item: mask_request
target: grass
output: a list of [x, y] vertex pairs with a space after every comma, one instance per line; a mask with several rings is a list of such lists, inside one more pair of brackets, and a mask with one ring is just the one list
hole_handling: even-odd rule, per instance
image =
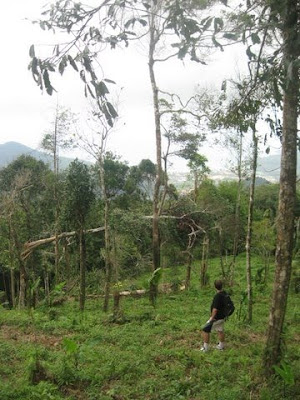
[[[227, 349], [222, 352], [213, 349], [204, 354], [199, 351], [201, 344], [201, 327], [208, 318], [210, 305], [214, 291], [211, 285], [204, 289], [199, 288], [197, 267], [193, 268], [192, 285], [189, 291], [159, 295], [156, 310], [151, 307], [147, 298], [123, 298], [121, 304], [124, 318], [114, 324], [110, 316], [102, 312], [102, 299], [88, 300], [84, 314], [79, 314], [77, 301], [70, 301], [49, 313], [47, 309], [39, 308], [32, 313], [0, 309], [0, 330], [0, 400], [84, 400], [148, 400], [171, 400], [182, 399], [195, 400], [210, 399], [214, 400], [283, 399], [294, 399], [300, 396], [299, 377], [299, 335], [297, 328], [299, 317], [296, 294], [291, 291], [285, 325], [286, 361], [294, 375], [294, 385], [285, 386], [280, 375], [275, 376], [271, 384], [262, 380], [261, 359], [264, 350], [266, 326], [268, 318], [271, 288], [271, 283], [265, 288], [254, 286], [254, 322], [248, 326], [244, 321], [246, 307], [243, 294], [245, 289], [243, 258], [240, 258], [232, 297], [238, 310], [226, 323], [226, 333]], [[216, 260], [211, 260], [210, 267], [211, 282], [219, 275], [219, 268]], [[165, 269], [164, 282], [172, 282], [172, 269]], [[179, 268], [179, 272], [184, 276], [184, 268]], [[212, 336], [212, 344], [218, 339]]]

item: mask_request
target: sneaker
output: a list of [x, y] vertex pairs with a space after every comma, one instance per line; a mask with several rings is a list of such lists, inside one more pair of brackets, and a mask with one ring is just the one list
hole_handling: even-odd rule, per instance
[[224, 346], [219, 343], [216, 347], [216, 349], [220, 350], [224, 350]]
[[203, 346], [199, 349], [201, 350], [199, 351], [206, 352], [209, 350], [207, 349]]

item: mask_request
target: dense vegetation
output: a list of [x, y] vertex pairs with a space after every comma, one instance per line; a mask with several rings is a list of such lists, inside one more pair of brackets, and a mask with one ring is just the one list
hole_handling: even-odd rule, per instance
[[[244, 249], [247, 212], [248, 185], [244, 184], [241, 196], [237, 258], [231, 255], [234, 241], [235, 209], [238, 186], [234, 181], [215, 184], [205, 177], [199, 186], [196, 203], [194, 191], [180, 195], [174, 188], [169, 192], [161, 228], [163, 274], [158, 283], [158, 295], [151, 304], [147, 295], [151, 280], [151, 197], [154, 165], [145, 159], [139, 166], [130, 167], [109, 155], [105, 166], [107, 174], [106, 190], [111, 199], [110, 225], [113, 241], [113, 266], [112, 289], [114, 301], [107, 314], [102, 310], [106, 278], [105, 264], [103, 260], [104, 232], [88, 233], [89, 229], [101, 225], [103, 203], [95, 168], [89, 168], [75, 160], [56, 182], [54, 173], [42, 162], [23, 156], [1, 170], [2, 205], [1, 234], [2, 238], [1, 267], [2, 308], [0, 314], [2, 359], [0, 392], [2, 399], [166, 399], [200, 399], [214, 396], [221, 399], [261, 399], [295, 398], [300, 389], [297, 385], [297, 357], [299, 313], [296, 306], [299, 289], [297, 273], [297, 246], [295, 250], [295, 270], [291, 287], [284, 334], [285, 357], [270, 387], [264, 379], [261, 364], [274, 270], [275, 230], [274, 224], [278, 199], [278, 184], [268, 184], [257, 187], [253, 239], [253, 322], [248, 324], [247, 307], [246, 263]], [[236, 312], [226, 324], [228, 348], [223, 353], [213, 349], [207, 354], [201, 354], [201, 326], [207, 319], [213, 292], [213, 280], [221, 277], [227, 282], [236, 305]], [[44, 228], [43, 238], [49, 237], [56, 227], [59, 232], [78, 232], [82, 208], [84, 215], [86, 266], [85, 286], [86, 300], [83, 313], [79, 313], [81, 293], [79, 272], [80, 248], [77, 234], [60, 239], [58, 268], [56, 272], [54, 240], [32, 249], [29, 256], [23, 254], [27, 243], [41, 238], [41, 220]], [[25, 310], [9, 309], [19, 304], [20, 270], [23, 264], [26, 273]], [[55, 218], [55, 203], [51, 200], [55, 181], [57, 185], [60, 207], [58, 223]], [[80, 195], [80, 182], [84, 182], [83, 196]]]
[[[256, 256], [254, 263], [255, 282], [254, 293], [254, 318], [251, 326], [245, 322], [247, 311], [245, 291], [245, 258], [242, 253], [237, 260], [236, 281], [231, 293], [237, 310], [226, 323], [227, 350], [221, 352], [212, 348], [208, 353], [200, 353], [201, 341], [200, 328], [207, 318], [213, 293], [212, 284], [200, 290], [200, 262], [193, 263], [191, 287], [189, 291], [178, 291], [160, 294], [155, 310], [146, 297], [122, 297], [120, 315], [116, 320], [113, 315], [102, 313], [102, 297], [88, 298], [84, 314], [79, 314], [75, 295], [71, 295], [65, 304], [48, 308], [43, 306], [25, 311], [2, 310], [0, 314], [1, 332], [0, 350], [2, 359], [1, 368], [0, 398], [4, 400], [65, 399], [91, 399], [96, 400], [123, 399], [179, 399], [200, 400], [208, 398], [229, 400], [258, 399], [295, 399], [300, 395], [298, 362], [299, 336], [297, 328], [299, 322], [298, 295], [293, 284], [290, 293], [284, 338], [288, 350], [278, 372], [269, 386], [262, 376], [261, 356], [263, 352], [271, 289], [270, 280], [263, 282], [260, 272], [262, 260]], [[184, 278], [185, 273], [182, 264], [165, 269], [161, 283], [169, 286]], [[148, 287], [147, 281], [150, 275], [146, 274], [137, 279], [128, 279], [121, 288], [130, 290]], [[208, 268], [211, 281], [220, 276], [219, 259], [211, 259]], [[95, 274], [89, 291], [97, 293]], [[274, 273], [273, 263], [270, 269], [270, 278]], [[213, 335], [212, 344], [218, 339]], [[55, 296], [62, 295], [58, 290]]]
[[[299, 393], [295, 351], [298, 338], [295, 327], [300, 317], [295, 305], [299, 290], [299, 201], [297, 191], [297, 122], [299, 106], [299, 7], [294, 0], [247, 1], [243, 4], [221, 0], [222, 5], [215, 8], [216, 1], [105, 0], [97, 7], [69, 1], [58, 1], [43, 11], [39, 26], [55, 33], [57, 29], [70, 34], [62, 46], [56, 43], [50, 56], [40, 56], [33, 45], [29, 48], [30, 68], [35, 82], [51, 96], [54, 91], [52, 84], [53, 72], [62, 74], [70, 65], [83, 82], [85, 96], [90, 98], [90, 135], [71, 133], [74, 114], [57, 106], [53, 128], [42, 140], [42, 145], [53, 160], [52, 169], [31, 157], [22, 156], [0, 171], [1, 239], [0, 266], [1, 278], [3, 354], [9, 361], [3, 367], [3, 395], [7, 398], [147, 398], [159, 399], [178, 398], [295, 398]], [[156, 150], [156, 161], [143, 160], [132, 168], [115, 155], [107, 151], [108, 137], [119, 117], [109, 89], [115, 82], [104, 77], [98, 62], [105, 47], [126, 47], [138, 38], [147, 49], [147, 62], [152, 92]], [[182, 60], [186, 57], [203, 65], [211, 48], [223, 49], [233, 43], [244, 43], [249, 73], [235, 81], [224, 82], [219, 94], [198, 93], [185, 103], [174, 93], [159, 89], [157, 82], [157, 65], [177, 57]], [[199, 331], [210, 302], [214, 277], [222, 278], [235, 298], [238, 310], [228, 324], [228, 349], [223, 353], [199, 354]], [[208, 177], [207, 159], [198, 152], [208, 132], [217, 132], [234, 154], [236, 181], [215, 184]], [[268, 143], [269, 135], [260, 136], [258, 123], [262, 119], [270, 126], [269, 134], [279, 136], [282, 147], [279, 185], [267, 184], [256, 187], [257, 158], [260, 142]], [[194, 189], [187, 193], [180, 192], [169, 182], [168, 171], [171, 156], [183, 157], [190, 170]], [[74, 139], [96, 160], [92, 168], [76, 159], [64, 173], [59, 170], [59, 149], [74, 147]], [[11, 386], [12, 372], [17, 385]], [[11, 340], [17, 341], [11, 352]]]

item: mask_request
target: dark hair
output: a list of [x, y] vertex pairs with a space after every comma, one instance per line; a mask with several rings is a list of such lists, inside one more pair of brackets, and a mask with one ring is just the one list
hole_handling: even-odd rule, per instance
[[215, 280], [214, 285], [217, 290], [222, 290], [223, 284], [222, 280]]

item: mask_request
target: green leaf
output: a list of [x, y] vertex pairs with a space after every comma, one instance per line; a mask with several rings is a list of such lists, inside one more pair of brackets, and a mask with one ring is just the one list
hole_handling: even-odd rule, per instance
[[216, 40], [214, 36], [212, 38], [213, 43], [215, 46], [220, 48], [222, 52], [223, 50], [224, 52], [223, 46]]
[[153, 273], [149, 280], [149, 283], [154, 285], [157, 286], [162, 277], [162, 268], [157, 268]]
[[280, 105], [282, 99], [282, 95], [279, 88], [278, 83], [276, 79], [274, 79], [273, 82], [274, 94], [275, 100], [277, 105]]
[[116, 84], [116, 82], [107, 78], [105, 78], [104, 81], [112, 84]]
[[86, 85], [89, 93], [90, 93], [91, 97], [95, 99], [95, 96], [91, 89], [89, 85], [88, 84]]
[[106, 104], [109, 112], [111, 116], [111, 117], [115, 119], [118, 115], [118, 114], [113, 106], [110, 102], [107, 102]]
[[137, 18], [132, 18], [126, 22], [125, 25], [124, 25], [127, 30], [130, 26], [130, 25], [134, 26], [136, 19]]
[[107, 87], [103, 81], [101, 81], [96, 85], [96, 89], [98, 96], [104, 97], [105, 95], [109, 93], [109, 91]]
[[34, 58], [35, 56], [35, 50], [34, 45], [31, 45], [29, 50], [29, 54], [31, 58]]
[[80, 73], [80, 77], [83, 81], [84, 82], [86, 83], [85, 73], [84, 70], [81, 70]]
[[53, 87], [52, 86], [49, 78], [49, 74], [47, 69], [45, 69], [43, 75], [43, 79], [46, 90], [49, 95], [52, 95], [53, 91]]
[[88, 72], [92, 73], [92, 69], [91, 62], [90, 58], [86, 55], [84, 56], [83, 57], [83, 64], [85, 68]]
[[259, 35], [256, 33], [252, 33], [251, 35], [251, 39], [253, 44], [259, 44], [261, 41]]
[[183, 46], [183, 47], [179, 49], [178, 53], [178, 57], [179, 59], [183, 59], [186, 56], [188, 49], [186, 46]]
[[76, 342], [72, 340], [65, 337], [63, 340], [63, 346], [66, 352], [70, 354], [73, 354], [78, 351], [78, 346]]
[[293, 386], [295, 383], [294, 374], [291, 365], [288, 364], [283, 361], [282, 361], [280, 365], [281, 366], [274, 365], [274, 369], [277, 374], [282, 378], [286, 385]]
[[59, 64], [58, 69], [60, 74], [62, 75], [64, 72], [64, 70], [66, 66], [66, 57], [64, 56]]
[[225, 79], [222, 83], [221, 89], [222, 91], [226, 91], [227, 86], [227, 82]]
[[249, 60], [255, 59], [256, 57], [256, 56], [251, 50], [251, 46], [249, 46], [246, 51], [247, 57], [248, 55]]
[[208, 17], [201, 21], [201, 24], [205, 24], [203, 26], [203, 31], [207, 30], [211, 25], [213, 19], [212, 17]]
[[38, 71], [37, 69], [38, 63], [38, 59], [35, 57], [33, 57], [31, 65], [32, 73], [36, 75], [38, 75]]
[[215, 33], [220, 32], [224, 25], [224, 23], [222, 19], [217, 17], [217, 18], [214, 19], [214, 29]]
[[139, 19], [141, 18], [137, 19], [137, 20], [143, 27], [147, 26], [147, 21], [143, 19]]
[[239, 36], [238, 34], [228, 33], [226, 33], [222, 36], [226, 39], [231, 40], [237, 40]]
[[69, 55], [68, 54], [68, 59], [70, 63], [70, 64], [74, 69], [75, 70], [78, 72], [78, 68], [73, 58]]
[[106, 105], [104, 103], [102, 107], [103, 108], [101, 108], [110, 127], [113, 127], [113, 121], [111, 116]]

